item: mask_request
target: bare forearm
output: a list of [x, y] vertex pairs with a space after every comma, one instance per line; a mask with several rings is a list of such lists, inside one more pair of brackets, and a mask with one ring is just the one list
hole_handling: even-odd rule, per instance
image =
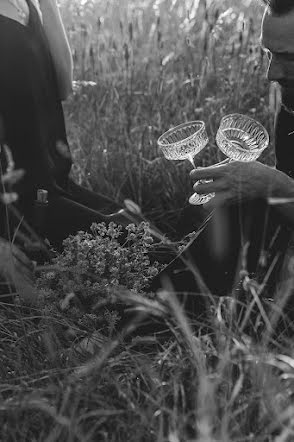
[[40, 6], [43, 17], [43, 25], [49, 44], [50, 50], [52, 54], [54, 64], [56, 71], [60, 97], [63, 101], [72, 92], [72, 82], [73, 62], [70, 48], [59, 10], [57, 5], [56, 0], [40, 0]]

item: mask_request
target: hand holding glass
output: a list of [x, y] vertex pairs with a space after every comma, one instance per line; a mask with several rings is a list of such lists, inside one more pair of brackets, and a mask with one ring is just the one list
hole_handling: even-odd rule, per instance
[[[230, 161], [255, 161], [269, 144], [269, 135], [265, 128], [255, 120], [242, 114], [230, 114], [222, 118], [216, 137], [216, 141], [219, 148], [228, 158], [221, 162], [209, 167], [218, 167]], [[166, 159], [173, 160], [183, 160], [188, 159], [195, 168], [194, 157], [207, 145], [209, 140], [205, 127], [205, 122], [197, 120], [179, 125], [164, 133], [158, 140], [158, 145], [162, 151]], [[209, 194], [207, 195], [194, 193], [189, 199], [190, 204], [197, 205], [203, 204], [209, 201], [215, 194]], [[212, 180], [201, 180], [201, 182], [208, 182]]]
[[[262, 151], [268, 147], [269, 143], [269, 136], [267, 131], [259, 122], [245, 115], [239, 114], [231, 114], [223, 117], [216, 135], [216, 142], [219, 148], [228, 158], [222, 162], [221, 162], [210, 167], [216, 167], [231, 161], [240, 161], [247, 162], [254, 161], [261, 155]], [[194, 193], [189, 200], [190, 204], [199, 204], [197, 194]], [[204, 203], [209, 201], [215, 194], [211, 193], [204, 201]]]
[[[194, 158], [207, 144], [209, 140], [205, 127], [205, 122], [197, 120], [178, 125], [161, 135], [158, 141], [158, 145], [167, 160], [189, 160], [195, 169]], [[211, 196], [194, 194], [193, 204], [205, 204], [207, 197]]]

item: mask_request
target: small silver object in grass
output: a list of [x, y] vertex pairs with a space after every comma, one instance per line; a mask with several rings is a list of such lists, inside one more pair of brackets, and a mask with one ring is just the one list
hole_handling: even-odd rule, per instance
[[171, 160], [184, 160], [188, 159], [194, 167], [194, 158], [207, 144], [209, 140], [206, 131], [204, 122], [196, 120], [181, 124], [169, 130], [159, 137], [158, 141], [158, 145], [166, 159]]
[[43, 189], [38, 189], [37, 192], [37, 201], [41, 203], [45, 203], [44, 204], [48, 203], [48, 191]]
[[216, 141], [219, 148], [226, 156], [236, 161], [246, 161], [244, 162], [254, 161], [261, 155], [262, 151], [268, 147], [269, 143], [269, 135], [265, 128], [257, 121], [245, 115], [239, 114], [231, 114], [223, 117], [216, 135]]

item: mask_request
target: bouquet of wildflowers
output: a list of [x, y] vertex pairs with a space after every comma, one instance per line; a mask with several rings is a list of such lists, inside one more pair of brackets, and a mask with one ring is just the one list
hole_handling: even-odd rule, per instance
[[156, 261], [151, 264], [148, 253], [153, 244], [153, 240], [149, 233], [148, 224], [144, 222], [137, 226], [132, 223], [124, 229], [112, 222], [107, 227], [105, 223], [94, 223], [91, 227], [90, 232], [79, 231], [76, 235], [68, 237], [63, 244], [64, 248], [62, 253], [53, 258], [52, 264], [43, 271], [38, 281], [38, 285], [46, 305], [50, 308], [56, 307], [56, 301], [62, 310], [68, 309], [73, 313], [79, 311], [80, 320], [84, 314], [92, 315], [94, 307], [97, 313], [97, 306], [118, 302], [115, 293], [122, 288], [142, 294], [151, 279], [157, 275], [161, 267]]

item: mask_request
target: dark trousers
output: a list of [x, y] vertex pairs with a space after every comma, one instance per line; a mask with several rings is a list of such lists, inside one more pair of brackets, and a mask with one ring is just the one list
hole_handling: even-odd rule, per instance
[[[235, 281], [239, 278], [236, 274], [242, 265], [241, 256], [248, 244], [247, 256], [244, 265], [249, 272], [254, 274], [261, 270], [260, 263], [267, 257], [267, 267], [277, 252], [281, 252], [281, 259], [284, 255], [289, 237], [289, 229], [281, 221], [276, 211], [268, 206], [265, 201], [258, 201], [251, 202], [218, 209], [213, 213], [201, 232], [179, 256], [172, 250], [166, 249], [166, 257], [160, 260], [169, 266], [152, 283], [150, 289], [155, 290], [162, 286], [168, 279], [176, 292], [191, 293], [203, 292], [205, 286], [211, 294], [218, 296], [228, 295], [233, 289]], [[70, 182], [68, 190], [70, 197], [54, 196], [50, 198], [45, 220], [43, 233], [55, 247], [60, 248], [64, 239], [80, 230], [88, 230], [93, 222], [109, 221], [104, 212], [113, 213], [122, 207], [102, 196]], [[189, 208], [183, 211], [180, 225], [181, 233], [185, 234], [196, 229], [195, 221], [208, 216], [203, 207]], [[204, 285], [200, 283], [192, 272], [191, 267], [195, 269], [200, 275]], [[273, 271], [269, 284], [272, 290], [277, 274]], [[195, 301], [195, 309], [199, 312], [199, 302]], [[151, 259], [157, 259], [155, 251]]]
[[[254, 275], [261, 284], [270, 267], [270, 273], [263, 296], [273, 297], [280, 274], [292, 230], [282, 222], [278, 214], [263, 201], [255, 201], [216, 210], [203, 230], [195, 240], [154, 279], [150, 287], [154, 292], [160, 289], [173, 290], [184, 305], [186, 311], [191, 318], [198, 320], [207, 319], [211, 305], [218, 302], [219, 296], [235, 296], [239, 302], [248, 304], [248, 295], [242, 289], [240, 282], [240, 270], [246, 270], [250, 276]], [[184, 227], [187, 229], [187, 220]]]
[[275, 143], [276, 165], [277, 169], [282, 171], [294, 179], [294, 116], [286, 111], [281, 107], [276, 116], [275, 127]]
[[[169, 265], [152, 283], [150, 289], [156, 290], [168, 281], [177, 293], [182, 292], [188, 300], [188, 309], [191, 313], [204, 311], [202, 294], [196, 299], [195, 293], [201, 293], [205, 290], [216, 296], [225, 296], [231, 293], [238, 278], [238, 273], [242, 265], [251, 273], [257, 273], [260, 269], [259, 263], [267, 256], [269, 262], [279, 250], [284, 255], [290, 231], [281, 223], [278, 214], [263, 201], [252, 202], [219, 209], [213, 213], [201, 232], [179, 256], [173, 251], [167, 248], [158, 252], [159, 261]], [[94, 193], [70, 181], [68, 189], [69, 197], [59, 196], [50, 197], [45, 219], [43, 235], [47, 237], [53, 246], [60, 250], [64, 239], [80, 230], [88, 230], [93, 222], [109, 222], [106, 213], [115, 213], [121, 207], [110, 200], [101, 195]], [[196, 229], [195, 221], [210, 215], [201, 207], [183, 210], [180, 226], [181, 233], [185, 234]], [[245, 252], [248, 243], [246, 262], [241, 263], [241, 254]], [[269, 284], [274, 285], [277, 271], [273, 271]], [[151, 256], [152, 260], [157, 259], [156, 247]], [[186, 293], [194, 293], [187, 297]], [[195, 211], [195, 218], [191, 215]], [[195, 277], [197, 271], [199, 278]], [[272, 238], [276, 238], [272, 244]]]
[[[180, 255], [176, 256], [174, 252], [169, 250], [161, 254], [165, 259], [167, 266], [151, 283], [149, 289], [155, 291], [161, 288], [173, 289], [189, 314], [197, 318], [206, 317], [211, 303], [211, 295], [215, 297], [230, 295], [238, 284], [240, 268], [244, 267], [250, 274], [260, 274], [261, 280], [271, 263], [275, 262], [269, 279], [267, 283], [267, 294], [273, 294], [289, 239], [290, 229], [282, 223], [277, 213], [263, 201], [256, 201], [218, 209], [198, 235]], [[42, 225], [42, 234], [47, 237], [55, 248], [60, 249], [64, 239], [80, 230], [88, 230], [93, 222], [109, 221], [104, 212], [113, 213], [121, 207], [103, 196], [90, 191], [70, 182], [67, 190], [68, 196], [53, 195], [49, 197], [49, 202]], [[195, 229], [194, 218], [191, 214], [193, 210], [202, 213], [205, 209], [198, 207], [183, 212], [182, 231], [186, 233]], [[151, 259], [157, 259], [154, 253]], [[198, 220], [202, 217], [196, 216]], [[274, 261], [277, 255], [278, 259]]]

